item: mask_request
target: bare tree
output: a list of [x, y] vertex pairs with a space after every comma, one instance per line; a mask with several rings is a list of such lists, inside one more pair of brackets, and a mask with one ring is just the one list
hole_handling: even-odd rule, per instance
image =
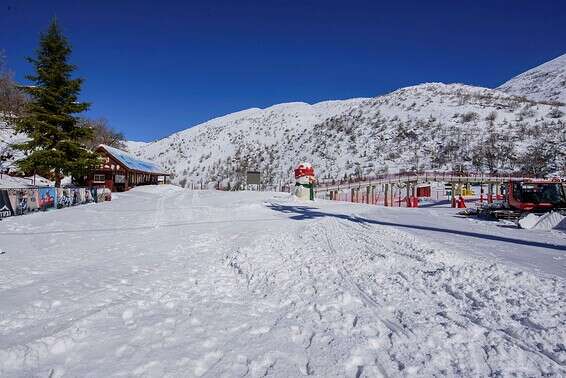
[[8, 70], [4, 53], [0, 50], [0, 121], [4, 121], [8, 126], [14, 117], [22, 113], [26, 101], [26, 97], [18, 87], [13, 78], [13, 73]]
[[93, 137], [85, 141], [84, 142], [87, 148], [93, 150], [101, 144], [107, 145], [111, 147], [122, 149], [126, 147], [124, 143], [124, 135], [120, 132], [115, 130], [108, 125], [108, 120], [101, 118], [96, 120], [86, 119], [82, 119], [80, 123], [82, 127], [90, 127], [93, 131]]

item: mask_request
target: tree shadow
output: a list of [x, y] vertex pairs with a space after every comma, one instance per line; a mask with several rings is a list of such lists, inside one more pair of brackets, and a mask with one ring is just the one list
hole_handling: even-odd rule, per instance
[[341, 219], [356, 223], [381, 225], [443, 233], [451, 234], [469, 237], [515, 244], [562, 251], [566, 251], [566, 246], [541, 242], [518, 239], [475, 232], [451, 229], [428, 226], [411, 224], [398, 223], [365, 218], [350, 215], [324, 212], [317, 208], [309, 206], [284, 205], [280, 204], [271, 203], [266, 206], [275, 211], [287, 214], [291, 214], [290, 219], [301, 221], [327, 217]]

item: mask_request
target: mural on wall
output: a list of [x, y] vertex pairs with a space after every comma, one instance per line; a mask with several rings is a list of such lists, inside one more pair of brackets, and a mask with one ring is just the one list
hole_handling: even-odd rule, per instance
[[72, 206], [73, 202], [72, 203], [73, 200], [71, 196], [71, 189], [65, 188], [56, 188], [57, 194], [57, 208], [61, 208], [68, 207]]
[[73, 189], [73, 202], [75, 205], [88, 203], [86, 202], [85, 189], [85, 188], [77, 188]]
[[111, 201], [111, 193], [109, 189], [99, 188], [66, 188], [40, 187], [42, 188], [0, 189], [0, 219], [17, 215], [23, 215], [32, 212], [57, 208], [61, 208], [95, 202]]
[[92, 190], [87, 188], [86, 187], [84, 191], [85, 199], [85, 203], [90, 203], [95, 202], [94, 198], [92, 194]]
[[104, 202], [106, 197], [104, 189], [101, 188], [97, 190], [97, 201], [95, 202]]
[[91, 188], [90, 187], [90, 192], [92, 199], [93, 202], [98, 202], [97, 192], [97, 188], [95, 187]]
[[8, 191], [6, 190], [0, 190], [0, 219], [3, 218], [9, 217], [14, 215], [14, 213], [9, 196]]
[[103, 189], [104, 195], [104, 201], [111, 201], [112, 197], [112, 193], [110, 189], [106, 188]]
[[57, 207], [56, 206], [56, 202], [55, 204], [57, 194], [55, 188], [51, 187], [45, 187], [43, 188], [39, 188], [39, 206], [41, 210], [46, 210]]
[[7, 190], [14, 215], [21, 215], [40, 210], [39, 209], [39, 194], [37, 189], [29, 189], [9, 189]]

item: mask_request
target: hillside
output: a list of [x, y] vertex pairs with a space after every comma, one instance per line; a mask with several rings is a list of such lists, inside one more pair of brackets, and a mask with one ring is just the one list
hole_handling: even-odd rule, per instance
[[[264, 184], [275, 188], [290, 181], [293, 167], [300, 161], [309, 161], [315, 165], [318, 176], [324, 178], [340, 178], [353, 175], [367, 175], [418, 169], [465, 169], [477, 171], [524, 171], [538, 175], [566, 173], [566, 105], [557, 101], [566, 102], [566, 54], [511, 79], [496, 90], [457, 84], [428, 83], [406, 88], [378, 97], [323, 102], [311, 105], [302, 102], [279, 104], [263, 109], [253, 108], [219, 117], [151, 143], [127, 141], [128, 150], [142, 158], [155, 161], [174, 174], [173, 182], [182, 185], [216, 183], [233, 186], [243, 183], [247, 169], [262, 171]], [[13, 135], [0, 123], [0, 149], [7, 150], [6, 144], [23, 137]]]
[[513, 78], [502, 85], [498, 89], [505, 91], [507, 93], [526, 97], [534, 100], [543, 101], [553, 101], [566, 103], [566, 53], [552, 60], [527, 71]]
[[174, 182], [183, 184], [215, 181], [233, 185], [242, 182], [246, 169], [260, 169], [264, 174], [264, 184], [276, 186], [289, 181], [294, 165], [303, 160], [313, 162], [319, 177], [331, 178], [418, 169], [451, 169], [462, 166], [468, 169], [513, 171], [523, 169], [541, 174], [555, 172], [565, 167], [566, 135], [565, 107], [536, 102], [490, 89], [456, 84], [429, 83], [402, 89], [377, 98], [324, 102], [312, 105], [301, 103], [280, 104], [264, 109], [250, 109], [215, 119], [139, 148], [136, 152], [137, 156], [156, 161], [175, 174]]
[[143, 147], [148, 144], [147, 142], [137, 141], [133, 141], [129, 140], [124, 142], [127, 151], [131, 153], [135, 153], [139, 148]]
[[4, 122], [0, 120], [0, 157], [4, 157], [4, 159], [0, 160], [0, 170], [4, 171], [8, 169], [14, 169], [14, 161], [23, 157], [23, 152], [15, 150], [11, 147], [11, 144], [20, 142], [25, 140], [25, 136], [20, 134], [21, 135], [14, 134], [13, 129]]

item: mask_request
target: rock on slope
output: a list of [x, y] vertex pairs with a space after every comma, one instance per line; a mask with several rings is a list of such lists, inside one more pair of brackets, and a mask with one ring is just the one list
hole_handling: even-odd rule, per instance
[[542, 101], [553, 101], [566, 103], [566, 53], [552, 60], [527, 71], [513, 78], [497, 88], [508, 93], [526, 97], [532, 99]]
[[[525, 167], [546, 172], [555, 171], [564, 166], [564, 157], [561, 151], [566, 151], [566, 119], [563, 106], [546, 104], [506, 94], [500, 91], [457, 84], [430, 83], [402, 89], [377, 98], [324, 102], [312, 105], [301, 103], [280, 104], [264, 109], [250, 109], [215, 119], [139, 148], [136, 152], [137, 156], [156, 161], [175, 174], [174, 182], [183, 184], [215, 181], [233, 185], [243, 181], [245, 169], [260, 169], [264, 174], [264, 183], [273, 186], [289, 181], [293, 166], [304, 159], [315, 164], [319, 177], [341, 177], [345, 175], [370, 174], [415, 169], [450, 169], [462, 165], [473, 170], [517, 170]], [[552, 156], [551, 161], [533, 167], [533, 156]]]

